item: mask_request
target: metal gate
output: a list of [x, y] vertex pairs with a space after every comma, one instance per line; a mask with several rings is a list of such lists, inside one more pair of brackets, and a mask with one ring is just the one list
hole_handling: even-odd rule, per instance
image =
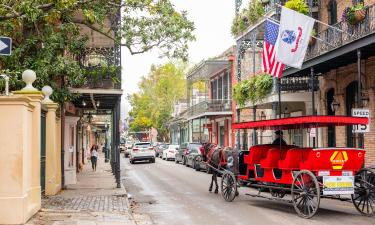
[[46, 163], [46, 112], [42, 110], [41, 115], [41, 147], [40, 151], [41, 155], [41, 161], [40, 159], [41, 166], [40, 170], [41, 174], [40, 178], [41, 186], [41, 190], [43, 195], [45, 191], [45, 177], [46, 171], [45, 173]]

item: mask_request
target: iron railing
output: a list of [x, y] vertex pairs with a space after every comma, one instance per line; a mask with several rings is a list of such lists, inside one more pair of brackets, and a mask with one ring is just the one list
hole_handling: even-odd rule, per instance
[[335, 29], [331, 27], [323, 30], [317, 34], [317, 37], [324, 41], [318, 41], [314, 44], [308, 48], [305, 60], [308, 60], [316, 57], [328, 52], [359, 39], [364, 37], [375, 32], [375, 5], [371, 5], [366, 8], [366, 16], [364, 20], [355, 25], [352, 25], [344, 21], [342, 21], [334, 25], [333, 26], [341, 30], [341, 31]]
[[228, 112], [232, 110], [232, 100], [226, 99], [213, 99], [211, 100], [203, 101], [188, 108], [187, 112], [186, 112], [189, 117], [194, 116], [205, 113], [206, 112]]

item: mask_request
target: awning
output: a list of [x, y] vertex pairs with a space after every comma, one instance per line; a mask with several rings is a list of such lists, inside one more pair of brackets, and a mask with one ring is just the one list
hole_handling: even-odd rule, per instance
[[365, 125], [369, 122], [368, 118], [364, 117], [339, 116], [302, 116], [300, 117], [294, 117], [277, 119], [257, 121], [237, 123], [233, 124], [232, 127], [234, 129], [250, 129], [273, 130], [283, 130], [305, 128], [311, 128], [333, 126], [343, 126], [356, 125], [360, 124], [361, 125]]

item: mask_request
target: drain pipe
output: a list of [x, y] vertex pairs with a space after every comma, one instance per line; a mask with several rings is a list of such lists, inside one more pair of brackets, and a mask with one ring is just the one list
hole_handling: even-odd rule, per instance
[[5, 95], [8, 96], [9, 96], [9, 76], [8, 76], [4, 74], [3, 74], [1, 75], [0, 76], [0, 77], [4, 78], [5, 82]]

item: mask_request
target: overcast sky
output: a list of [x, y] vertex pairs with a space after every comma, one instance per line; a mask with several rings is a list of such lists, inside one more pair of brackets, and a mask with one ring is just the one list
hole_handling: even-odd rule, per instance
[[[234, 44], [236, 40], [231, 36], [230, 29], [234, 13], [234, 0], [171, 0], [179, 11], [184, 10], [188, 11], [188, 16], [195, 24], [196, 31], [195, 29], [196, 42], [190, 43], [189, 50], [189, 58], [192, 63], [197, 63], [204, 59], [217, 55], [224, 51]], [[133, 56], [129, 54], [126, 48], [123, 48], [122, 53], [122, 87], [124, 92], [121, 110], [123, 116], [126, 116], [130, 109], [130, 105], [126, 101], [125, 97], [130, 94], [138, 91], [138, 83], [141, 77], [148, 74], [151, 64], [159, 64], [167, 61], [167, 59], [161, 59], [158, 57], [157, 50], [144, 54]]]

